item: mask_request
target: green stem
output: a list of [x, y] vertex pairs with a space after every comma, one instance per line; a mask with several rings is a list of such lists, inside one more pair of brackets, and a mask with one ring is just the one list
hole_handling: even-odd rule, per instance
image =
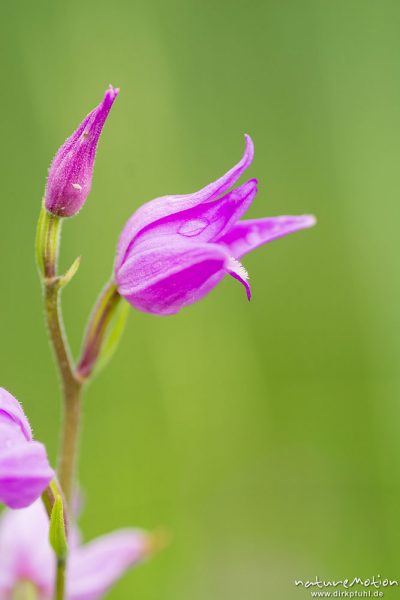
[[36, 248], [36, 255], [38, 267], [42, 275], [48, 278], [53, 278], [56, 274], [58, 254], [59, 242], [62, 221], [58, 217], [47, 212], [43, 205], [40, 215], [37, 229]]
[[46, 280], [45, 285], [45, 310], [50, 337], [61, 379], [64, 399], [64, 415], [59, 467], [59, 480], [68, 505], [70, 504], [75, 470], [79, 431], [80, 409], [80, 400], [82, 384], [75, 375], [64, 333], [59, 300], [59, 288], [57, 283]]
[[55, 600], [64, 600], [65, 596], [65, 582], [66, 562], [65, 560], [59, 559], [57, 562], [56, 578], [55, 593]]
[[60, 483], [66, 502], [70, 504], [73, 491], [74, 476], [78, 444], [80, 411], [80, 400], [82, 388], [82, 382], [75, 371], [63, 326], [60, 299], [61, 288], [64, 283], [63, 278], [57, 276], [58, 251], [61, 231], [61, 220], [57, 217], [48, 213], [43, 206], [40, 217], [37, 234], [36, 250], [38, 265], [42, 278], [44, 289], [44, 301], [46, 318], [49, 334], [61, 380], [64, 402], [64, 413], [62, 437], [59, 462], [59, 475]]
[[[82, 387], [82, 383], [76, 375], [63, 326], [60, 302], [60, 291], [64, 282], [57, 274], [58, 252], [61, 229], [61, 222], [59, 218], [48, 213], [43, 206], [39, 221], [36, 245], [37, 260], [42, 279], [44, 290], [44, 302], [46, 319], [50, 338], [61, 380], [64, 403], [64, 414], [59, 464], [59, 478], [61, 487], [66, 503], [70, 505], [73, 491], [79, 432], [80, 408], [80, 399]], [[55, 589], [55, 600], [64, 600], [65, 590], [65, 573], [67, 557], [58, 558]], [[55, 498], [55, 490], [50, 486], [43, 495], [43, 502], [50, 517], [53, 509]]]
[[60, 290], [57, 280], [45, 279], [45, 310], [50, 337], [61, 379], [64, 401], [64, 414], [61, 446], [59, 458], [59, 478], [61, 487], [68, 505], [70, 504], [74, 481], [80, 425], [80, 411], [82, 387], [82, 382], [76, 374], [72, 363], [63, 328], [59, 297]]

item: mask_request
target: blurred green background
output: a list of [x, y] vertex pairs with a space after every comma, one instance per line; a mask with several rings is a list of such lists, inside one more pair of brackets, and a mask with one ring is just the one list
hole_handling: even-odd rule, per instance
[[65, 224], [62, 253], [63, 266], [82, 254], [80, 273], [64, 293], [65, 319], [75, 354], [91, 304], [111, 272], [116, 241], [124, 222], [141, 203], [162, 194], [193, 192], [229, 169], [241, 157], [244, 131], [254, 136], [257, 154], [247, 177], [259, 177], [260, 192], [248, 216], [316, 213], [319, 226], [268, 245], [244, 259], [252, 280], [253, 300], [248, 305], [242, 287], [228, 277], [209, 297], [174, 317], [160, 318], [132, 311], [123, 341], [110, 366], [94, 380], [86, 395], [80, 473], [87, 504], [81, 522], [86, 540], [119, 526], [165, 527], [174, 533], [172, 545], [152, 561], [129, 573], [110, 593], [109, 599], [172, 600], [301, 599], [310, 595], [294, 587], [294, 578], [399, 575], [400, 433], [400, 304], [399, 247], [400, 3], [396, 0], [196, 0], [27, 2], [4, 3], [1, 21], [1, 221], [0, 382], [23, 402], [39, 439], [46, 441], [53, 463], [56, 459], [59, 418], [59, 388], [44, 329], [39, 284], [33, 257], [34, 235], [47, 169], [53, 154], [89, 110], [97, 104], [109, 82], [122, 88], [100, 142], [92, 193], [81, 215]]

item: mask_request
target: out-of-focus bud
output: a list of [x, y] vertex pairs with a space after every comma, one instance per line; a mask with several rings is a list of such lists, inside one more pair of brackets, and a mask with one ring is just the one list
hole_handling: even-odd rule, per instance
[[86, 117], [75, 132], [65, 142], [60, 148], [54, 158], [50, 167], [48, 177], [45, 195], [45, 206], [48, 212], [60, 217], [71, 217], [79, 212], [86, 200], [91, 188], [94, 163], [98, 141], [104, 124], [115, 99], [119, 92], [119, 88], [114, 88], [110, 85], [105, 94], [103, 101], [92, 111]]
[[52, 511], [50, 520], [49, 539], [51, 545], [59, 561], [65, 560], [68, 552], [68, 546], [65, 523], [63, 501], [60, 495], [56, 496]]

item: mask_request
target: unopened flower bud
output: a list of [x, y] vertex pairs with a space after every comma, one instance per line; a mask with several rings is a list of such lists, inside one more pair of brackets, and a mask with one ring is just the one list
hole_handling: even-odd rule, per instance
[[54, 158], [50, 167], [48, 177], [45, 195], [45, 208], [51, 213], [60, 217], [71, 217], [79, 212], [86, 200], [91, 188], [94, 163], [98, 141], [105, 122], [113, 103], [120, 90], [111, 86], [106, 91], [103, 101], [92, 111], [86, 117], [75, 132], [65, 142], [60, 148]]

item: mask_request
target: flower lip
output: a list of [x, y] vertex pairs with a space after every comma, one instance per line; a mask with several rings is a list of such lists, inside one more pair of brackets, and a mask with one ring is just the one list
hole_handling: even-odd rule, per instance
[[132, 253], [129, 259], [123, 265], [118, 273], [118, 284], [119, 292], [134, 306], [143, 312], [147, 312], [166, 315], [178, 312], [183, 305], [190, 304], [204, 296], [210, 289], [211, 282], [220, 278], [220, 273], [224, 274], [224, 266], [229, 257], [225, 249], [217, 244], [192, 241], [188, 242], [182, 238], [180, 242], [170, 238], [159, 238], [151, 248], [142, 252]]

